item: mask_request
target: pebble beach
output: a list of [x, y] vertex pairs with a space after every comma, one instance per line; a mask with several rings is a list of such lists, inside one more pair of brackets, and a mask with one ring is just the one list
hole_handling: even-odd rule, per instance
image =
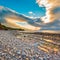
[[0, 60], [60, 60], [60, 41], [58, 42], [59, 41], [55, 42], [57, 44], [54, 44], [54, 41], [52, 40], [42, 40], [42, 37], [40, 35], [32, 34], [27, 34], [18, 32], [17, 34], [17, 31], [8, 31], [0, 30]]

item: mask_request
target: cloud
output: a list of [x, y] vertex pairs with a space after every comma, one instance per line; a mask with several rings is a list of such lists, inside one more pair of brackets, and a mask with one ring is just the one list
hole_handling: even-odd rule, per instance
[[34, 13], [31, 11], [27, 13], [32, 14]]
[[3, 8], [3, 6], [0, 6], [0, 10], [4, 9]]
[[32, 19], [38, 18], [35, 16], [35, 13], [31, 11], [27, 12], [29, 13], [29, 16], [28, 17]]
[[28, 13], [33, 16], [35, 16], [35, 13], [31, 11], [28, 12]]
[[7, 14], [4, 18], [6, 22], [1, 24], [3, 24], [3, 25], [14, 28], [19, 28], [32, 31], [35, 31], [40, 29], [40, 27], [34, 26], [30, 24], [29, 23], [24, 17], [25, 16], [22, 17], [14, 15], [8, 15], [7, 17]]
[[60, 18], [60, 0], [37, 0], [36, 3], [37, 1], [38, 5], [46, 8], [46, 16], [42, 17], [41, 18], [44, 23], [48, 23], [52, 22], [56, 20], [59, 20]]

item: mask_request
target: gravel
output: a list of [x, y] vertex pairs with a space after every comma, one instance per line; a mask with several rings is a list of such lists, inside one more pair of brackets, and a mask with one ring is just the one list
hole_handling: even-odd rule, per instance
[[[0, 60], [45, 60], [43, 59], [48, 60], [48, 59], [51, 60], [60, 60], [60, 51], [55, 52], [53, 49], [52, 47], [52, 49], [53, 53], [51, 53], [50, 49], [48, 53], [38, 48], [39, 45], [41, 47], [41, 45], [45, 44], [44, 43], [43, 44], [44, 40], [41, 40], [41, 36], [33, 34], [28, 34], [20, 33], [19, 35], [15, 33], [18, 33], [15, 31], [7, 31], [1, 30], [0, 33]], [[47, 43], [49, 42], [44, 42], [46, 43]], [[58, 50], [60, 49], [58, 48], [57, 48]], [[42, 46], [42, 48], [43, 47], [45, 46]], [[52, 45], [54, 45], [53, 43]], [[47, 49], [47, 48], [46, 47], [46, 49]]]

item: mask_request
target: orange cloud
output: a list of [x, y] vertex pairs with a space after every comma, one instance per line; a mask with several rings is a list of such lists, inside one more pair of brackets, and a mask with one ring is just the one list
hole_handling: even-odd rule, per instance
[[38, 30], [41, 28], [39, 27], [38, 27], [31, 25], [24, 19], [19, 17], [13, 16], [8, 16], [6, 17], [5, 18], [6, 22], [9, 27], [15, 28], [19, 28], [27, 30], [32, 30], [30, 31]]

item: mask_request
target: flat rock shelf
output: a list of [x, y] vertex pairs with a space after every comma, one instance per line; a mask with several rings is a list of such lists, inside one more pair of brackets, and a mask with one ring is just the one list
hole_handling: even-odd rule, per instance
[[15, 30], [17, 31], [13, 30], [6, 31], [4, 30], [0, 30], [0, 60], [60, 60], [60, 35], [58, 34], [52, 34], [48, 33], [50, 34], [46, 34], [44, 33], [45, 34], [41, 33], [26, 32]]

